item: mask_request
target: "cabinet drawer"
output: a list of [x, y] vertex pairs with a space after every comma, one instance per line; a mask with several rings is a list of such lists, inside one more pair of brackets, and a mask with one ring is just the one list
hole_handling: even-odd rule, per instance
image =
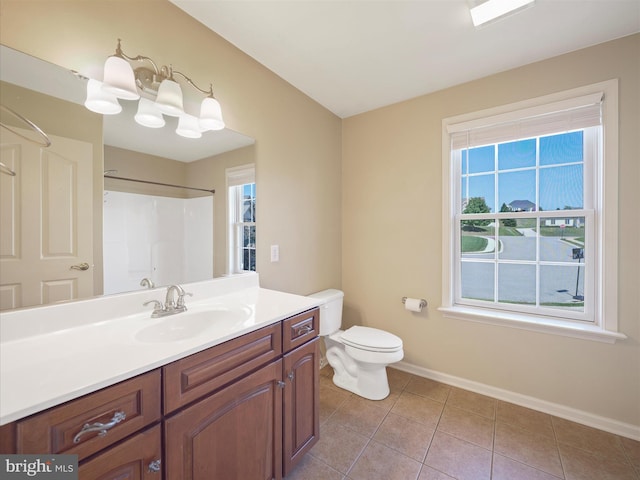
[[282, 340], [279, 322], [226, 342], [185, 358], [163, 367], [163, 371], [165, 383], [164, 392], [164, 410], [167, 414], [233, 381], [260, 366], [280, 356], [282, 352]]
[[161, 428], [159, 424], [144, 432], [140, 433], [121, 443], [108, 449], [97, 456], [79, 466], [78, 475], [80, 479], [103, 480], [125, 479], [162, 480], [162, 473]]
[[319, 309], [314, 309], [284, 320], [282, 323], [283, 335], [283, 351], [286, 352], [301, 345], [317, 336], [319, 331]]
[[160, 370], [155, 370], [69, 402], [18, 422], [16, 429], [16, 445], [17, 453], [53, 453], [78, 454], [79, 461], [125, 437], [160, 419], [160, 395], [161, 391]]

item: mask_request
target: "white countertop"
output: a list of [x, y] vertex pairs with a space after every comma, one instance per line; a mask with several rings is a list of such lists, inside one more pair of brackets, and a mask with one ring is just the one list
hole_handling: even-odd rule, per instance
[[[161, 318], [150, 319], [151, 306], [142, 307], [142, 303], [151, 299], [164, 300], [165, 289], [158, 289], [4, 313], [0, 314], [0, 426], [132, 377], [312, 308], [320, 304], [317, 299], [260, 288], [256, 275], [217, 279], [184, 286], [193, 296], [186, 299], [188, 311]], [[233, 322], [213, 321], [186, 338], [166, 341], [153, 333], [161, 330], [167, 321], [179, 326], [181, 319], [187, 320], [230, 308]]]

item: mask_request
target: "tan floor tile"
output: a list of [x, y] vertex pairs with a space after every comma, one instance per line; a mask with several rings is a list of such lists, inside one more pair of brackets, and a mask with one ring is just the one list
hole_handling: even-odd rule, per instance
[[356, 396], [352, 396], [341, 405], [330, 418], [327, 423], [335, 423], [352, 429], [359, 433], [371, 438], [384, 419], [387, 414], [387, 410], [376, 407], [375, 402]]
[[435, 427], [439, 421], [444, 405], [433, 400], [404, 391], [400, 396], [391, 410], [391, 412], [417, 421], [426, 425]]
[[554, 476], [542, 471], [515, 461], [507, 457], [496, 454], [495, 453], [493, 463], [492, 480], [558, 480], [558, 478], [564, 478]]
[[432, 399], [436, 401], [444, 403], [446, 400], [452, 387], [430, 379], [419, 377], [415, 377], [405, 386], [405, 391], [406, 391]]
[[320, 380], [320, 388], [323, 389], [327, 388], [336, 390], [349, 393], [351, 396], [351, 392], [349, 392], [337, 386], [333, 383], [333, 373], [330, 375], [320, 375], [319, 382]]
[[350, 393], [345, 391], [331, 388], [326, 388], [320, 387], [320, 406], [319, 410], [320, 422], [322, 424], [346, 401], [351, 397]]
[[387, 367], [387, 375], [390, 388], [393, 390], [394, 386], [397, 389], [402, 390], [411, 379], [415, 377], [415, 376], [407, 372], [402, 371], [391, 367]]
[[479, 394], [470, 391], [452, 387], [447, 400], [447, 405], [454, 406], [495, 420], [495, 412], [497, 403], [496, 399]]
[[491, 452], [476, 445], [461, 440], [442, 432], [436, 431], [424, 463], [459, 480], [489, 480], [491, 473]]
[[311, 455], [305, 455], [295, 469], [286, 476], [286, 480], [342, 480], [344, 475]]
[[392, 387], [390, 389], [390, 394], [386, 398], [382, 400], [372, 401], [374, 406], [384, 409], [388, 412], [392, 409], [395, 403], [401, 394], [403, 390]]
[[635, 466], [640, 474], [640, 441], [638, 441], [623, 437], [621, 437], [621, 441], [624, 449], [628, 457], [630, 462]]
[[409, 457], [421, 462], [424, 460], [428, 448], [434, 433], [434, 428], [422, 424], [401, 416], [390, 413], [384, 420], [382, 424], [374, 435], [373, 439]]
[[515, 460], [546, 472], [556, 476], [562, 476], [563, 472], [558, 449], [555, 440], [545, 436], [536, 435], [517, 427], [501, 423], [497, 423], [495, 436], [494, 447], [495, 452]]
[[638, 480], [638, 476], [635, 470], [631, 464], [626, 462], [622, 463], [610, 458], [594, 455], [586, 451], [560, 443], [559, 447], [565, 473], [566, 480]]
[[552, 419], [557, 440], [559, 444], [564, 444], [584, 450], [593, 454], [615, 460], [623, 463], [627, 461], [627, 457], [624, 450], [621, 438], [613, 434], [582, 425], [574, 422], [562, 419], [554, 416]]
[[518, 427], [539, 435], [545, 435], [550, 437], [554, 437], [554, 432], [550, 415], [510, 403], [498, 401], [497, 405], [496, 416], [497, 421]]
[[379, 443], [372, 441], [367, 446], [362, 454], [358, 459], [353, 467], [348, 473], [349, 478], [355, 480], [370, 480], [374, 479], [387, 480], [416, 480], [420, 472], [422, 464], [391, 449]]
[[350, 429], [335, 423], [328, 422], [321, 426], [319, 442], [311, 449], [310, 454], [342, 473], [346, 474], [363, 450], [369, 441], [368, 438]]
[[494, 424], [494, 420], [471, 412], [447, 405], [444, 410], [437, 429], [461, 439], [490, 450], [493, 450]]
[[454, 478], [430, 467], [426, 465], [423, 465], [420, 475], [417, 480], [451, 480]]

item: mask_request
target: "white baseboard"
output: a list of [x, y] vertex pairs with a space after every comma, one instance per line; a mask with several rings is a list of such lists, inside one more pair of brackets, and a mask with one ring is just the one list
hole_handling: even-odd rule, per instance
[[393, 368], [446, 384], [488, 396], [555, 416], [614, 434], [640, 441], [640, 426], [630, 424], [558, 404], [473, 381], [417, 366], [401, 361], [392, 365]]

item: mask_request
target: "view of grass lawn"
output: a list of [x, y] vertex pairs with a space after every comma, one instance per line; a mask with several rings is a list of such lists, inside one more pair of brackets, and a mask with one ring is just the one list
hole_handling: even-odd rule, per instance
[[463, 235], [461, 238], [461, 245], [462, 253], [475, 252], [483, 251], [487, 247], [488, 241], [486, 238], [478, 236], [472, 235]]

